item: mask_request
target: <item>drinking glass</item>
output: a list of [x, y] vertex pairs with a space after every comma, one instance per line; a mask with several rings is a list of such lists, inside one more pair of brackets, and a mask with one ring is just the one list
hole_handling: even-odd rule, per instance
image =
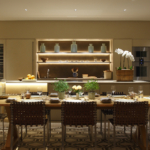
[[133, 97], [134, 90], [133, 87], [129, 87], [128, 90], [129, 95], [132, 99]]
[[42, 96], [42, 100], [45, 101], [47, 100], [47, 95], [45, 94], [43, 95]]
[[138, 88], [139, 98], [143, 98], [143, 86], [139, 86]]
[[107, 97], [110, 98], [111, 98], [112, 94], [112, 92], [111, 91], [107, 91]]
[[136, 101], [138, 101], [138, 94], [137, 93], [133, 93], [133, 99]]
[[113, 84], [113, 86], [111, 86], [111, 89], [113, 96], [116, 91], [116, 88]]
[[39, 97], [42, 93], [42, 87], [37, 87], [37, 92], [39, 95]]
[[128, 90], [129, 95], [132, 95], [133, 91], [134, 93], [134, 88], [133, 87], [129, 87]]

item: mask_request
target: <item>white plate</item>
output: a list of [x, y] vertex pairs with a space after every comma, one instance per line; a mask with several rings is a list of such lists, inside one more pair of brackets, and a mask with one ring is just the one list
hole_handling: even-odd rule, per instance
[[62, 101], [69, 102], [84, 102], [84, 100], [64, 100]]
[[[76, 97], [76, 95], [71, 95], [71, 97]], [[78, 97], [84, 97], [84, 95], [80, 96]]]
[[142, 98], [149, 99], [150, 99], [150, 97], [144, 97]]
[[112, 95], [112, 97], [116, 98], [121, 97], [125, 97], [127, 95]]
[[119, 100], [114, 100], [114, 102], [135, 102], [135, 100], [129, 99], [117, 99]]
[[36, 95], [31, 95], [31, 97], [36, 97], [37, 98], [42, 96]]
[[43, 100], [36, 100], [32, 99], [30, 100], [23, 100], [19, 102], [43, 102]]

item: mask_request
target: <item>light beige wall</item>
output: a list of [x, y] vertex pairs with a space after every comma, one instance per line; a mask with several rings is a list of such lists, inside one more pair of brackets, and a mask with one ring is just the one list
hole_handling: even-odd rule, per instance
[[[13, 78], [6, 74], [6, 79], [15, 79], [24, 74], [22, 73], [18, 74], [17, 72], [23, 67], [27, 68], [26, 64], [32, 62], [31, 53], [29, 52], [27, 56], [26, 51], [20, 48], [21, 53], [19, 57], [22, 55], [28, 57], [28, 62], [26, 60], [24, 56], [24, 63], [21, 61], [19, 68], [17, 64], [20, 59], [13, 59], [12, 56], [13, 55], [11, 49], [17, 52], [18, 51], [15, 47], [17, 48], [16, 44], [12, 40], [16, 39], [22, 39], [26, 40], [31, 39], [40, 39], [44, 38], [52, 39], [56, 38], [57, 39], [65, 39], [69, 38], [74, 39], [78, 38], [82, 39], [93, 39], [97, 38], [102, 39], [113, 39], [113, 52], [117, 47], [121, 48], [125, 50], [126, 49], [130, 51], [132, 50], [132, 46], [150, 46], [150, 21], [142, 21], [144, 22], [136, 21], [81, 21], [4, 21], [0, 23], [0, 40], [9, 40], [9, 44], [7, 41], [6, 51], [9, 55], [5, 57], [5, 61], [9, 59], [10, 63], [7, 63], [5, 68], [8, 73], [10, 69], [12, 74], [14, 71]], [[117, 54], [113, 54], [114, 62], [113, 69], [119, 65], [119, 59]], [[32, 71], [30, 66], [24, 73]], [[32, 69], [35, 73], [35, 64]], [[113, 78], [115, 80], [115, 72]], [[28, 52], [30, 48], [27, 48]], [[10, 44], [10, 41], [13, 42]], [[30, 45], [28, 42], [28, 46]], [[12, 65], [10, 65], [12, 61]], [[15, 45], [12, 47], [13, 44]], [[12, 66], [13, 65], [13, 69]]]
[[28, 73], [29, 74], [32, 74], [33, 70], [33, 62], [32, 64], [33, 58], [32, 59], [33, 51], [33, 40], [12, 39], [8, 39], [6, 40], [5, 57], [5, 78], [8, 80], [16, 80], [21, 77], [26, 77]]
[[109, 38], [115, 38], [140, 39], [150, 39], [150, 28], [149, 30], [150, 25], [150, 21], [142, 21], [144, 22], [136, 21], [85, 21], [2, 21], [4, 22], [0, 22], [0, 38]]

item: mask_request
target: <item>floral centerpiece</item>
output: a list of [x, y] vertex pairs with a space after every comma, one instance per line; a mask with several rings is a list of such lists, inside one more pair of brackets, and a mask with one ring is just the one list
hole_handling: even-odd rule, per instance
[[[133, 81], [133, 67], [131, 66], [129, 66], [129, 60], [131, 61], [135, 61], [134, 57], [131, 52], [127, 51], [128, 50], [123, 51], [123, 50], [119, 48], [115, 50], [116, 53], [120, 55], [120, 66], [117, 68], [116, 73], [116, 77], [117, 81]], [[128, 69], [126, 69], [125, 65], [125, 61], [127, 58], [128, 65]], [[121, 66], [122, 58], [123, 56], [123, 67], [122, 65]], [[123, 68], [122, 70], [122, 66]]]
[[76, 94], [76, 98], [79, 99], [79, 93], [82, 89], [82, 88], [79, 84], [78, 86], [74, 85], [72, 88], [73, 90]]
[[[128, 69], [132, 70], [133, 67], [131, 66], [131, 67], [129, 67], [129, 60], [131, 60], [131, 61], [135, 61], [134, 57], [131, 52], [128, 51], [126, 50], [124, 51], [121, 49], [120, 48], [116, 49], [115, 52], [120, 55], [120, 67], [117, 68], [117, 70], [121, 70], [122, 69], [122, 67], [121, 67], [121, 60], [122, 60], [122, 57], [124, 57], [124, 59], [123, 59], [123, 69], [126, 69], [126, 67], [124, 65], [125, 64], [125, 58], [127, 58], [127, 61], [128, 61]], [[121, 56], [123, 56], [121, 57]]]

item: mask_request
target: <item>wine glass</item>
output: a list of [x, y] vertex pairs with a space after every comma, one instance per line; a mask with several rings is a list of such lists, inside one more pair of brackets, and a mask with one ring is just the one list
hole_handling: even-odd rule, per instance
[[139, 86], [138, 89], [140, 99], [141, 98], [143, 98], [143, 86]]
[[37, 87], [37, 92], [39, 95], [39, 97], [42, 93], [42, 87]]
[[111, 86], [111, 89], [113, 96], [116, 91], [116, 88], [113, 84], [113, 86]]

